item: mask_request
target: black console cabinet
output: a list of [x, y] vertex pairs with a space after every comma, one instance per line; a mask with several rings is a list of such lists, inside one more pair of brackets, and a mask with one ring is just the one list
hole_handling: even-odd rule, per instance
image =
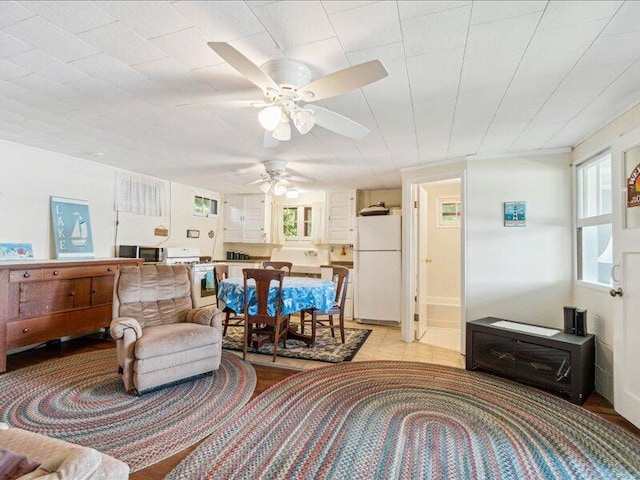
[[487, 317], [467, 323], [466, 340], [466, 370], [481, 369], [534, 386], [540, 387], [569, 397], [574, 404], [582, 404], [594, 389], [594, 374], [595, 336], [589, 335], [584, 337], [561, 333], [551, 336], [538, 335], [491, 325], [503, 319]]

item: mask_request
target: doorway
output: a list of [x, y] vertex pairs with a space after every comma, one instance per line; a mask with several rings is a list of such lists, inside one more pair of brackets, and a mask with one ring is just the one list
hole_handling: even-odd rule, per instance
[[424, 344], [457, 352], [461, 352], [461, 311], [460, 307], [461, 277], [461, 239], [460, 230], [461, 220], [460, 177], [423, 183], [415, 186], [418, 199], [416, 216], [417, 234], [417, 281], [415, 339]]

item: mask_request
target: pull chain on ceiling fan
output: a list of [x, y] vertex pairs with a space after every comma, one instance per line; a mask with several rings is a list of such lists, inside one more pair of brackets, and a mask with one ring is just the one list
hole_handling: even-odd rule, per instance
[[[255, 106], [262, 109], [258, 115], [258, 120], [265, 130], [264, 147], [274, 147], [281, 141], [288, 141], [291, 137], [291, 123], [301, 135], [307, 134], [316, 124], [335, 133], [359, 140], [368, 134], [369, 129], [352, 120], [337, 113], [307, 102], [317, 101], [343, 94], [358, 89], [375, 82], [387, 76], [388, 72], [378, 59], [344, 69], [311, 81], [311, 73], [307, 66], [299, 62], [283, 59], [272, 60], [259, 67], [253, 63], [231, 45], [223, 42], [208, 42], [209, 46], [232, 67], [261, 89], [267, 102], [255, 102]], [[305, 103], [302, 107], [299, 102]]]

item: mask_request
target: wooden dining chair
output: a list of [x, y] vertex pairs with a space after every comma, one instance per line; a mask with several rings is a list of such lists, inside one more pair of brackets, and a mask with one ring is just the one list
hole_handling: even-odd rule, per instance
[[263, 261], [262, 265], [264, 269], [268, 269], [281, 270], [285, 271], [287, 276], [291, 276], [290, 275], [293, 264], [291, 262]]
[[[253, 341], [253, 335], [256, 334], [256, 339], [258, 343], [267, 336], [273, 340], [273, 362], [276, 362], [277, 348], [281, 338], [283, 342], [283, 348], [286, 348], [287, 333], [289, 325], [288, 316], [282, 313], [283, 303], [282, 299], [283, 283], [285, 272], [281, 270], [261, 269], [243, 269], [244, 281], [244, 332], [243, 359], [246, 359], [247, 348], [249, 343]], [[249, 313], [249, 305], [248, 284], [249, 280], [255, 280], [255, 287], [257, 310], [255, 314]], [[273, 281], [277, 282], [275, 301], [272, 305], [275, 309], [274, 314], [270, 315], [268, 310], [269, 302], [269, 291]]]
[[[342, 343], [345, 344], [344, 319], [344, 315], [346, 296], [349, 279], [349, 268], [338, 266], [332, 266], [332, 279], [336, 286], [335, 300], [328, 312], [322, 312], [316, 309], [302, 310], [300, 313], [301, 333], [304, 333], [305, 322], [311, 322], [311, 346], [315, 345], [316, 333], [317, 328], [327, 328], [331, 329], [331, 334], [335, 339], [335, 327], [340, 329]], [[334, 316], [338, 315], [338, 325], [334, 324]], [[311, 314], [311, 320], [305, 318], [305, 314]], [[319, 317], [327, 315], [325, 319]]]
[[[239, 316], [238, 312], [225, 305], [222, 307], [223, 302], [221, 302], [217, 297], [217, 307], [225, 314], [223, 318], [223, 330], [222, 335], [226, 336], [228, 326], [236, 327], [240, 327], [244, 326], [243, 318]], [[229, 278], [229, 269], [228, 265], [220, 264], [214, 264], [214, 279], [216, 295], [218, 295], [219, 289], [219, 283], [223, 280]]]

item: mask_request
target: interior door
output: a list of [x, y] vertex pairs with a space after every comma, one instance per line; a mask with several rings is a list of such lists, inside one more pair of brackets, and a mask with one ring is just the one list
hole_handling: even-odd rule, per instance
[[613, 233], [614, 240], [613, 245], [614, 265], [612, 273], [613, 283], [611, 295], [616, 297], [614, 325], [614, 404], [616, 411], [640, 428], [640, 364], [637, 360], [637, 352], [640, 348], [640, 258], [640, 129], [631, 132], [620, 138], [612, 151], [613, 192], [620, 192], [619, 200], [614, 202]]

